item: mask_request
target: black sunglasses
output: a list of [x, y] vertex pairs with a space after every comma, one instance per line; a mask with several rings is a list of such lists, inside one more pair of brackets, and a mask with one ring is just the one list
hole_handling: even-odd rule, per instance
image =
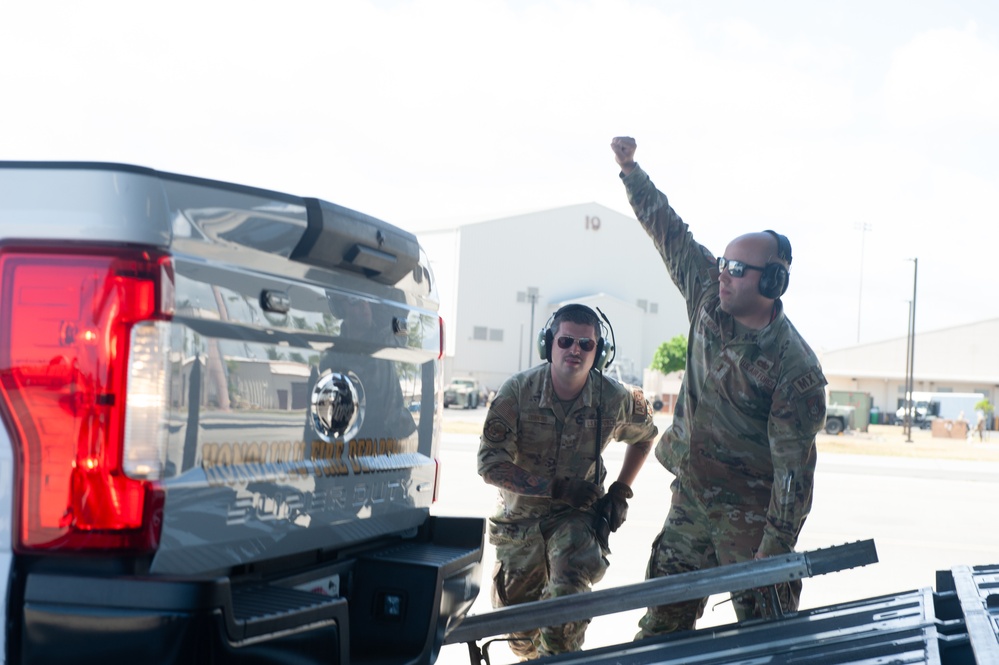
[[739, 278], [743, 277], [746, 269], [762, 271], [766, 268], [748, 264], [740, 261], [727, 259], [724, 257], [719, 257], [717, 260], [718, 269], [720, 273], [727, 269], [730, 275], [735, 278]]
[[558, 346], [562, 349], [567, 349], [571, 348], [574, 342], [578, 344], [580, 348], [583, 352], [590, 352], [596, 347], [596, 341], [590, 338], [583, 337], [581, 338], [576, 338], [569, 336], [559, 336], [556, 340]]

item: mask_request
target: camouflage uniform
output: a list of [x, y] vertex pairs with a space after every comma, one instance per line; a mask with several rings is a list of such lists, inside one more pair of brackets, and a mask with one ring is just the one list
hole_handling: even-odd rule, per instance
[[[752, 559], [757, 552], [767, 556], [792, 552], [810, 507], [816, 458], [815, 437], [825, 418], [825, 380], [816, 357], [787, 318], [778, 299], [771, 324], [760, 330], [746, 329], [720, 308], [717, 259], [693, 238], [686, 226], [641, 168], [637, 167], [623, 179], [634, 211], [658, 249], [671, 276], [685, 298], [690, 323], [686, 370], [671, 426], [656, 445], [656, 458], [675, 475], [671, 508], [662, 531], [655, 540], [646, 576], [650, 578]], [[639, 637], [693, 628], [707, 600], [650, 608], [641, 621]], [[796, 611], [799, 582], [777, 588], [785, 611]], [[762, 613], [750, 594], [734, 599], [740, 620]]]
[[[571, 477], [602, 483], [604, 470], [597, 479], [596, 448], [598, 404], [601, 412], [601, 452], [612, 439], [631, 444], [653, 439], [658, 434], [646, 399], [641, 390], [627, 387], [594, 371], [566, 414], [554, 395], [549, 364], [542, 364], [511, 377], [503, 384], [489, 407], [478, 454], [478, 472], [484, 476], [494, 465], [508, 461], [532, 474], [553, 479]], [[604, 576], [608, 563], [593, 531], [595, 512], [578, 510], [547, 497], [524, 496], [500, 489], [497, 511], [490, 521], [490, 543], [496, 546], [496, 565], [493, 578], [492, 606], [499, 607], [587, 591]], [[510, 649], [522, 659], [581, 649], [587, 624], [585, 620], [511, 635]]]

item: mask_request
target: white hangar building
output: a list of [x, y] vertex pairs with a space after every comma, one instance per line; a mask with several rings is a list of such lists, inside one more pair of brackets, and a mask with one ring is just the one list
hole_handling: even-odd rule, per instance
[[[932, 331], [916, 333], [914, 343], [913, 379], [915, 392], [980, 393], [996, 405], [999, 394], [999, 343], [999, 318]], [[830, 393], [837, 391], [869, 394], [873, 405], [883, 412], [894, 412], [904, 397], [908, 340], [905, 336], [874, 343], [869, 343], [822, 353], [821, 362]]]
[[607, 372], [638, 385], [659, 344], [688, 330], [685, 305], [650, 239], [637, 220], [596, 203], [588, 203], [417, 234], [429, 256], [438, 284], [445, 327], [446, 354], [444, 376], [474, 376], [484, 388], [496, 389], [512, 374], [542, 362], [537, 349], [538, 335], [553, 312], [566, 303], [575, 302], [601, 309], [613, 327], [617, 353]]

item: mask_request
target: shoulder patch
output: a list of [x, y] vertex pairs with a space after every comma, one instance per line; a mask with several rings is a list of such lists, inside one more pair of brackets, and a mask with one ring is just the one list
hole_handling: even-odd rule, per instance
[[647, 402], [645, 398], [643, 390], [635, 388], [632, 392], [633, 400], [633, 411], [636, 415], [647, 416]]
[[825, 412], [824, 405], [824, 394], [817, 394], [806, 398], [806, 410], [809, 417], [813, 422], [817, 422], [822, 419]]
[[822, 386], [824, 384], [820, 381], [818, 373], [814, 370], [812, 370], [791, 382], [795, 390], [800, 394], [804, 394]]
[[504, 441], [507, 437], [510, 431], [506, 424], [500, 419], [494, 418], [486, 423], [483, 432], [484, 437], [491, 442], [496, 443]]

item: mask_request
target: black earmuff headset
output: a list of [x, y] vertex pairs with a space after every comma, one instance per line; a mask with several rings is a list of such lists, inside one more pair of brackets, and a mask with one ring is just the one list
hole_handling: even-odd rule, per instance
[[[786, 292], [789, 280], [789, 270], [785, 265], [775, 262], [770, 262], [765, 265], [760, 278], [758, 286], [760, 294], [769, 299], [777, 299]], [[791, 246], [786, 236], [769, 229], [764, 232], [774, 237], [778, 246], [777, 257], [786, 262], [789, 267], [792, 259]]]
[[[595, 356], [592, 368], [601, 371], [611, 364], [615, 355], [615, 348], [613, 328], [605, 315], [597, 308], [599, 315], [587, 306], [579, 304], [569, 304], [560, 308], [551, 315], [546, 323], [539, 333], [537, 344], [540, 358], [550, 363], [552, 359], [552, 350], [555, 332], [551, 326], [554, 320], [560, 316], [572, 311], [576, 311], [586, 313], [599, 323], [596, 331], [598, 337]], [[606, 328], [610, 333], [611, 341], [607, 341], [604, 332], [605, 326], [606, 322]]]

